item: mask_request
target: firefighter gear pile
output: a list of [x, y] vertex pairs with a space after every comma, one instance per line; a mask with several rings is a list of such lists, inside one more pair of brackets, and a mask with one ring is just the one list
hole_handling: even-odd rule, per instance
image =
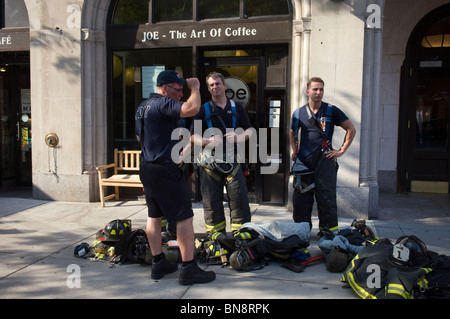
[[294, 223], [272, 222], [270, 223], [245, 223], [233, 236], [229, 236], [224, 233], [220, 233], [214, 240], [206, 239], [202, 241], [198, 241], [198, 257], [200, 262], [207, 264], [215, 264], [230, 265], [233, 269], [241, 271], [247, 271], [260, 269], [266, 265], [272, 260], [288, 263], [306, 260], [311, 257], [306, 248], [309, 246], [310, 232], [309, 223]]
[[[82, 243], [74, 248], [74, 256], [87, 259], [94, 261], [106, 261], [109, 265], [131, 263], [141, 263], [152, 264], [153, 258], [145, 231], [141, 229], [132, 230], [131, 220], [121, 220], [117, 219], [110, 222], [97, 232], [96, 238], [92, 244]], [[180, 262], [181, 258], [178, 246], [173, 244], [169, 241], [163, 243], [162, 248], [167, 260], [171, 261]]]
[[365, 220], [354, 220], [350, 226], [345, 226], [338, 230], [333, 232], [326, 229], [321, 229], [321, 237], [318, 243], [320, 249], [325, 252], [326, 264], [327, 269], [331, 272], [343, 272], [352, 258], [358, 254], [366, 245], [371, 245], [378, 239], [370, 228], [366, 224]]
[[343, 274], [342, 281], [347, 282], [357, 295], [364, 299], [409, 299], [442, 298], [448, 299], [450, 295], [450, 257], [442, 255], [429, 251], [424, 243], [414, 235], [399, 237], [394, 245], [387, 239], [378, 241], [372, 246], [365, 246], [350, 263]]
[[[402, 236], [393, 243], [387, 238], [379, 239], [363, 220], [354, 220], [350, 227], [346, 227], [334, 232], [322, 229], [318, 246], [326, 254], [312, 257], [307, 249], [310, 244], [310, 232], [309, 223], [285, 223], [281, 222], [259, 223], [245, 223], [239, 230], [230, 236], [224, 233], [218, 233], [214, 239], [207, 237], [196, 240], [196, 258], [202, 264], [228, 266], [238, 271], [251, 271], [261, 269], [272, 261], [280, 262], [282, 266], [295, 272], [302, 272], [308, 264], [325, 260], [327, 271], [343, 273], [341, 281], [347, 283], [360, 298], [367, 299], [450, 299], [450, 257], [429, 251], [425, 243], [414, 235]], [[152, 264], [152, 257], [145, 231], [141, 229], [132, 230], [130, 220], [113, 220], [97, 232], [96, 239], [90, 247], [87, 243], [78, 244], [74, 250], [74, 257], [107, 261], [109, 265], [128, 262]], [[163, 252], [169, 261], [182, 262], [176, 240], [163, 243]]]

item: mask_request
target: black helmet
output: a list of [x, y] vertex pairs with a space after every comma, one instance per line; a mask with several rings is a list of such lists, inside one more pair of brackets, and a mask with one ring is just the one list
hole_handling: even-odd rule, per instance
[[230, 259], [230, 264], [233, 269], [240, 270], [248, 270], [248, 269], [252, 262], [252, 260], [249, 254], [246, 249], [239, 249], [231, 254]]
[[116, 241], [120, 239], [124, 234], [131, 232], [131, 221], [129, 220], [121, 220], [117, 219], [110, 222], [105, 226], [100, 235], [102, 236], [97, 240], [108, 241]]
[[229, 260], [231, 268], [242, 271], [247, 271], [260, 269], [264, 266], [262, 262], [256, 261], [254, 256], [254, 252], [251, 251], [249, 247], [245, 247], [235, 251], [231, 255]]
[[420, 239], [413, 235], [408, 236], [403, 236], [398, 238], [396, 242], [392, 248], [391, 260], [395, 266], [402, 267], [420, 267], [424, 265], [428, 260], [428, 250], [426, 246]]

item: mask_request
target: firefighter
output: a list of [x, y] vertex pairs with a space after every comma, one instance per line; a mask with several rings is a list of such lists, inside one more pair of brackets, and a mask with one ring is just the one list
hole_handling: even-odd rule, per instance
[[[211, 161], [207, 165], [208, 160], [201, 160], [199, 164], [200, 183], [206, 228], [209, 237], [214, 240], [221, 234], [226, 233], [226, 222], [223, 201], [223, 189], [225, 185], [229, 202], [232, 232], [237, 232], [244, 223], [250, 222], [251, 218], [246, 181], [240, 162], [236, 157], [236, 151], [228, 157], [227, 148], [226, 143], [231, 143], [234, 151], [236, 143], [242, 143], [249, 139], [252, 134], [251, 125], [246, 112], [243, 106], [227, 98], [225, 93], [226, 85], [224, 75], [214, 72], [209, 74], [206, 78], [208, 89], [211, 94], [212, 100], [202, 106], [199, 112], [195, 117], [191, 127], [192, 139], [195, 144], [221, 150], [222, 158], [217, 155], [210, 156]], [[202, 136], [195, 131], [195, 120], [202, 120], [202, 128], [208, 130]], [[241, 134], [236, 134], [235, 128], [241, 128], [245, 131]], [[212, 132], [221, 132], [221, 134], [216, 134]]]
[[[337, 107], [322, 101], [324, 93], [324, 82], [321, 78], [315, 77], [308, 81], [306, 93], [309, 97], [309, 103], [295, 110], [292, 116], [289, 135], [293, 161], [299, 160], [314, 173], [302, 176], [302, 182], [306, 185], [315, 185], [308, 191], [301, 191], [294, 182], [293, 205], [293, 222], [309, 222], [311, 226], [311, 215], [315, 197], [317, 203], [320, 228], [334, 231], [338, 229], [336, 190], [338, 165], [336, 160], [343, 155], [350, 146], [356, 133], [356, 129], [349, 118]], [[339, 149], [332, 149], [332, 138], [335, 126], [339, 126], [346, 131], [344, 141]]]

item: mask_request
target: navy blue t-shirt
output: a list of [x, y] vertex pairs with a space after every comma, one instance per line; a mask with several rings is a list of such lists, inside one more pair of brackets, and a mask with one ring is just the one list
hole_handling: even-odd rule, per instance
[[[309, 115], [306, 108], [310, 106], [307, 104], [302, 107], [295, 110], [292, 116], [290, 128], [297, 134], [296, 130], [301, 129], [299, 144], [300, 148], [297, 157], [307, 165], [311, 165], [311, 154], [319, 150], [323, 141], [323, 138], [316, 128], [308, 122]], [[332, 106], [331, 118], [331, 122], [327, 136], [331, 143], [334, 131], [334, 126], [339, 126], [348, 118], [345, 113], [335, 106]], [[315, 114], [311, 112], [312, 116], [316, 118], [317, 122], [320, 123], [323, 129], [325, 128], [326, 118], [328, 103], [322, 102], [321, 106], [318, 112]], [[298, 122], [298, 128], [294, 127]]]
[[143, 109], [148, 101], [148, 99], [139, 105], [136, 112], [136, 122], [135, 131], [137, 136], [141, 136], [142, 123], [144, 126], [144, 146], [142, 150], [142, 155], [145, 161], [149, 162], [161, 159], [171, 159], [171, 154], [172, 148], [180, 141], [176, 140], [172, 140], [171, 136], [173, 131], [180, 126], [180, 115], [181, 107], [184, 102], [175, 100], [155, 93], [149, 95], [150, 105], [144, 113]]

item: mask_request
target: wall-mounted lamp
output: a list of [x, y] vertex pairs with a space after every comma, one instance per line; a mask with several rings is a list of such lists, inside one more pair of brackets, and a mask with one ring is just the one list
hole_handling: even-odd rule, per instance
[[49, 147], [54, 148], [58, 146], [59, 142], [59, 138], [57, 134], [53, 133], [47, 133], [45, 137], [45, 142]]

